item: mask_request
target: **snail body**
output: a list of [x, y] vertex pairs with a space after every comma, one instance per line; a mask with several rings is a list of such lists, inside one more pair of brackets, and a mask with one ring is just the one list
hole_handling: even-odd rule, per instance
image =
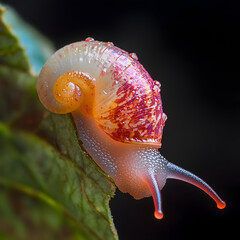
[[137, 199], [153, 196], [155, 208], [155, 217], [159, 219], [163, 217], [161, 205], [161, 190], [165, 184], [167, 178], [179, 179], [193, 184], [199, 187], [211, 196], [216, 201], [218, 208], [224, 208], [225, 204], [209, 185], [193, 174], [169, 162], [159, 153], [164, 125], [167, 117], [163, 112], [159, 82], [153, 80], [143, 66], [139, 63], [135, 54], [130, 54], [116, 47], [111, 43], [106, 43], [87, 38], [86, 40], [65, 46], [52, 55], [43, 67], [38, 79], [37, 88], [38, 94], [42, 103], [49, 111], [60, 114], [71, 113], [75, 122], [79, 137], [85, 149], [102, 170], [111, 177], [122, 192], [127, 192]]

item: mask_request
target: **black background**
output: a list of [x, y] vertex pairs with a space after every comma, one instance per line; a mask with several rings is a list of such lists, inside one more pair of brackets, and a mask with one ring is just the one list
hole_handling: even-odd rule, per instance
[[164, 216], [163, 220], [156, 220], [153, 216], [153, 204], [151, 198], [137, 201], [127, 194], [123, 194], [117, 191], [116, 196], [111, 202], [112, 215], [121, 240], [130, 239], [217, 239], [232, 238], [238, 232], [239, 218], [240, 157], [239, 148], [240, 121], [239, 56], [239, 6], [232, 1], [211, 0], [119, 1], [95, 1], [23, 0], [2, 1], [13, 6], [25, 20], [33, 25], [54, 42], [57, 49], [71, 42], [82, 40], [90, 36], [103, 41], [110, 41], [119, 47], [130, 52], [136, 52], [141, 62], [153, 78], [161, 82], [161, 93], [164, 111], [168, 116], [164, 131], [161, 153], [170, 161], [195, 173], [209, 183], [227, 203], [226, 209], [222, 210], [217, 209], [214, 202], [204, 193], [188, 184], [170, 179], [162, 191]]

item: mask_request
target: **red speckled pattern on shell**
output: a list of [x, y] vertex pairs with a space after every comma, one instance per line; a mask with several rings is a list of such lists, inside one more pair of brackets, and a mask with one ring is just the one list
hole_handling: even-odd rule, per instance
[[162, 107], [162, 103], [160, 93], [160, 85], [158, 81], [153, 81], [149, 74], [139, 62], [128, 53], [116, 47], [110, 46], [103, 53], [104, 60], [110, 65], [106, 72], [102, 70], [101, 75], [102, 79], [109, 79], [107, 80], [101, 80], [102, 84], [99, 93], [100, 97], [97, 98], [97, 103], [101, 103], [96, 108], [95, 115], [98, 125], [109, 135], [115, 140], [128, 143], [151, 144], [157, 147], [161, 147], [162, 134], [166, 116], [163, 112]]

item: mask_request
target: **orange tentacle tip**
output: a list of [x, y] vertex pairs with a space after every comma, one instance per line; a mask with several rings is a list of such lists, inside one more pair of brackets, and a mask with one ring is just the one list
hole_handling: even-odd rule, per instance
[[217, 203], [217, 207], [220, 209], [224, 209], [226, 206], [226, 202], [225, 201], [221, 201]]
[[154, 214], [155, 218], [161, 220], [163, 218], [164, 214], [160, 211], [155, 211]]

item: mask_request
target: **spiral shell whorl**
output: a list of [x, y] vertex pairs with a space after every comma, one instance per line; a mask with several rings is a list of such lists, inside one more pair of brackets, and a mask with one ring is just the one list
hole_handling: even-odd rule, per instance
[[[93, 66], [88, 63], [92, 61], [87, 59], [86, 58], [88, 52], [87, 47], [89, 47], [83, 43], [85, 42], [79, 42], [74, 44], [68, 45], [60, 49], [50, 57], [43, 67], [38, 79], [37, 88], [38, 94], [41, 102], [49, 111], [60, 114], [68, 113], [78, 109], [83, 100], [82, 98], [88, 95], [88, 89], [92, 93], [93, 84], [91, 82], [95, 81], [95, 76], [98, 76], [96, 65], [95, 67], [95, 71], [92, 71]], [[91, 72], [91, 76], [87, 73]], [[90, 89], [85, 88], [90, 86]]]

